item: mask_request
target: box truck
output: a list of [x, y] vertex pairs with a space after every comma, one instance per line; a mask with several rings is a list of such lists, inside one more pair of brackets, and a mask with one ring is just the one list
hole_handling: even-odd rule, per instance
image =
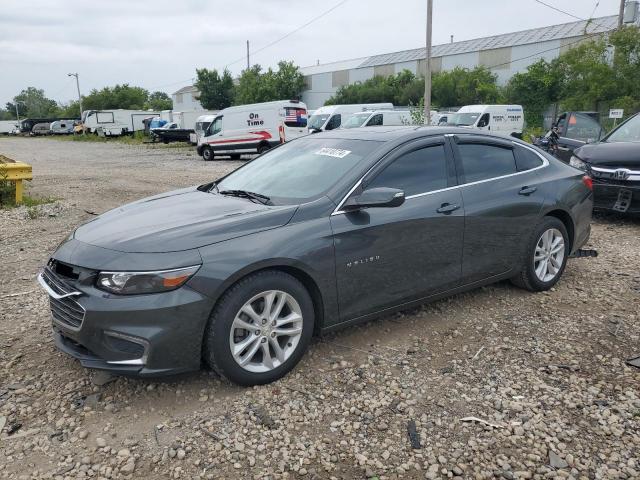
[[89, 133], [98, 134], [99, 127], [106, 136], [113, 136], [122, 135], [139, 131], [144, 131], [145, 127], [143, 121], [144, 120], [151, 117], [159, 116], [159, 112], [142, 110], [134, 110], [117, 109], [113, 110], [88, 110], [84, 112], [82, 118], [83, 128]]

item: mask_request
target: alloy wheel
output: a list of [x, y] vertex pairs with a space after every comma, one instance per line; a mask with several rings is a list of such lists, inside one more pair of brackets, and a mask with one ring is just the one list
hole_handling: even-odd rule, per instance
[[229, 343], [232, 355], [237, 364], [247, 371], [257, 373], [271, 371], [286, 362], [296, 349], [301, 338], [303, 327], [303, 318], [299, 304], [293, 296], [280, 290], [270, 290], [255, 295], [244, 304], [236, 314], [230, 330]]
[[562, 234], [557, 228], [552, 228], [543, 232], [536, 245], [534, 256], [534, 267], [535, 273], [538, 279], [543, 282], [550, 282], [557, 276], [561, 269], [563, 264], [565, 253], [565, 242]]

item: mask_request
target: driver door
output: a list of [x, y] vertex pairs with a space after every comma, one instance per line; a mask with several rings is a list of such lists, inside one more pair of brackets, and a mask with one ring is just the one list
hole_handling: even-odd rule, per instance
[[449, 148], [441, 136], [406, 144], [388, 157], [363, 179], [362, 184], [351, 195], [357, 195], [366, 188], [389, 187], [404, 190], [406, 200], [401, 206], [390, 208], [368, 208], [353, 212], [336, 212], [331, 217], [334, 240], [337, 286], [341, 320], [344, 321], [456, 287], [460, 283], [464, 222], [464, 212], [461, 193], [456, 185], [455, 172]]

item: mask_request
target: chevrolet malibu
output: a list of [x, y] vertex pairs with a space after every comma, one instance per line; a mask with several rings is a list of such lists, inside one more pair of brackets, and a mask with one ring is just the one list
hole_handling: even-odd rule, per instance
[[83, 366], [123, 374], [146, 376], [172, 374], [201, 368], [202, 362], [230, 380], [243, 385], [265, 384], [283, 376], [299, 362], [313, 335], [505, 279], [531, 291], [549, 290], [560, 279], [569, 256], [588, 241], [593, 200], [590, 177], [517, 139], [444, 127], [379, 127], [326, 132], [289, 142], [264, 154], [216, 181], [151, 197], [114, 209], [77, 228], [57, 249], [37, 278], [49, 296], [55, 342], [59, 349], [78, 359]]

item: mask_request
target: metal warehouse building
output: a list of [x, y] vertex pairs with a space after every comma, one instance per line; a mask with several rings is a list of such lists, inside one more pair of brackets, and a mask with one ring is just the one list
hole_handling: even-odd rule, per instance
[[[542, 59], [550, 61], [581, 41], [617, 28], [618, 17], [614, 15], [587, 20], [464, 41], [432, 46], [432, 71], [436, 72], [461, 67], [470, 69], [481, 65], [488, 68], [497, 75], [498, 83], [504, 85], [514, 73], [525, 71], [530, 64]], [[342, 86], [364, 81], [375, 76], [387, 76], [396, 74], [406, 69], [417, 74], [425, 74], [426, 48], [414, 49], [306, 67], [301, 69], [305, 77], [307, 89], [302, 95], [302, 99], [311, 110], [321, 106]], [[638, 2], [628, 2], [624, 22], [638, 24]]]

